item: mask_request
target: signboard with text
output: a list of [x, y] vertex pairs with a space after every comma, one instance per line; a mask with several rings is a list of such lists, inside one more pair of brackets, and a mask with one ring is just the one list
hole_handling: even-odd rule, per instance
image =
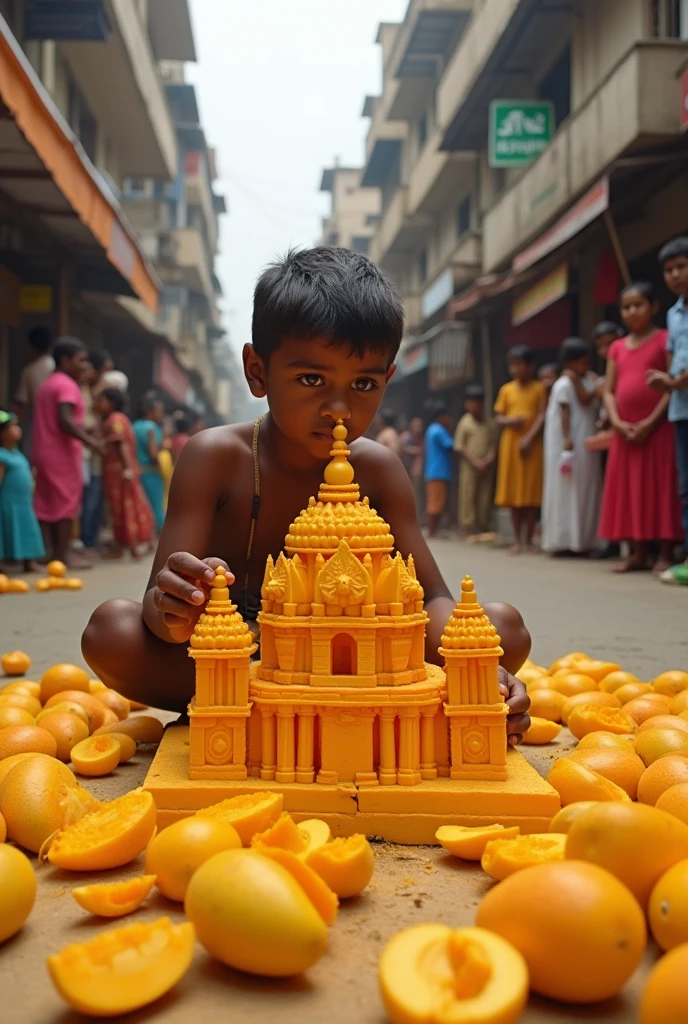
[[516, 167], [530, 164], [548, 147], [554, 133], [554, 112], [553, 103], [546, 101], [506, 100], [495, 100], [490, 104], [489, 117], [489, 165], [494, 168]]

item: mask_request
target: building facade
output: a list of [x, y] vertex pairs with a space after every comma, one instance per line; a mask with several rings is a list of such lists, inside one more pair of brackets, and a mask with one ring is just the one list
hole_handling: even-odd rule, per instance
[[323, 218], [322, 233], [322, 242], [326, 244], [345, 247], [368, 255], [372, 238], [379, 220], [381, 199], [378, 188], [361, 188], [361, 168], [340, 167], [336, 164], [333, 168], [328, 168], [323, 171], [320, 190], [331, 194], [331, 211], [329, 216]]

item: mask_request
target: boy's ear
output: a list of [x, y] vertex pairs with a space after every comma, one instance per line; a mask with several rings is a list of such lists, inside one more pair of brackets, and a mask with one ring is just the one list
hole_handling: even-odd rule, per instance
[[392, 363], [387, 371], [385, 379], [385, 383], [389, 383], [395, 373], [397, 368], [395, 363]]
[[243, 346], [242, 357], [245, 377], [252, 395], [257, 398], [262, 398], [266, 396], [267, 392], [267, 376], [265, 363], [261, 356], [258, 355], [252, 345], [247, 343]]

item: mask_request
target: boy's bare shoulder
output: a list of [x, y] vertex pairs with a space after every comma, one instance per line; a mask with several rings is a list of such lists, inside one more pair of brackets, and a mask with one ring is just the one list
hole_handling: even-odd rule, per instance
[[362, 436], [351, 444], [351, 461], [354, 466], [359, 483], [371, 497], [397, 491], [400, 485], [408, 483], [408, 475], [398, 455], [385, 446]]
[[184, 447], [179, 458], [178, 468], [181, 473], [192, 472], [194, 468], [204, 474], [217, 469], [225, 474], [243, 463], [247, 456], [252, 456], [253, 423], [249, 422], [208, 428], [193, 436]]

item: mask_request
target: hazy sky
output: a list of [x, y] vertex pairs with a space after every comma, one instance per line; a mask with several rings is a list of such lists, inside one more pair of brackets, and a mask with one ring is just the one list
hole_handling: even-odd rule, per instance
[[229, 214], [221, 219], [221, 251], [217, 265], [224, 292], [225, 319], [236, 351], [249, 339], [252, 291], [259, 272], [273, 257], [291, 245], [311, 245], [320, 237], [321, 219], [329, 210], [329, 194], [318, 191], [322, 170], [338, 156], [342, 164], [360, 165], [368, 122], [360, 117], [365, 94], [379, 94], [381, 74], [380, 48], [375, 43], [379, 21], [400, 21], [408, 0], [204, 0], [190, 0], [199, 62], [188, 69], [188, 78], [197, 85], [201, 115], [209, 144], [217, 148], [220, 178], [215, 187], [227, 197]]

